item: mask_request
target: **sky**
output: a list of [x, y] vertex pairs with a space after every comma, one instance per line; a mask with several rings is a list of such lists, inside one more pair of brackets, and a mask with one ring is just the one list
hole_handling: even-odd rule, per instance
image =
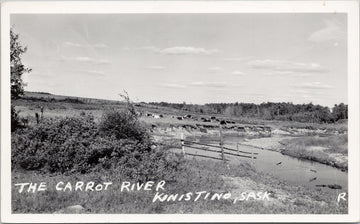
[[20, 42], [29, 49], [23, 56], [23, 63], [33, 71], [23, 76], [27, 85], [24, 90], [49, 92], [55, 94], [106, 99], [121, 99], [118, 94], [126, 90], [133, 101], [158, 102], [162, 101], [178, 103], [184, 102], [193, 104], [246, 102], [251, 103], [273, 102], [312, 103], [331, 107], [341, 102], [347, 103], [347, 25], [346, 14], [332, 13], [271, 13], [266, 14], [238, 13], [234, 14], [45, 14], [11, 14], [11, 23], [14, 31], [20, 35]]

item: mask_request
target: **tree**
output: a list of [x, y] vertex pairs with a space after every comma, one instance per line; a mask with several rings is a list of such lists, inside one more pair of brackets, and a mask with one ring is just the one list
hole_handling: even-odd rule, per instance
[[336, 121], [339, 120], [344, 119], [348, 119], [348, 106], [343, 103], [340, 103], [338, 106], [336, 103], [333, 109], [333, 115]]
[[10, 29], [10, 51], [11, 49], [10, 56], [11, 80], [11, 99], [17, 99], [23, 95], [24, 93], [24, 87], [25, 85], [22, 80], [22, 75], [25, 73], [31, 72], [31, 69], [26, 67], [22, 64], [21, 57], [27, 50], [27, 47], [22, 46], [19, 40], [19, 34], [14, 33], [13, 29]]
[[[19, 35], [15, 33], [10, 28], [10, 62], [11, 74], [10, 78], [11, 90], [11, 99], [17, 99], [21, 97], [24, 93], [24, 84], [22, 80], [22, 75], [27, 72], [31, 72], [31, 69], [27, 68], [22, 64], [21, 57], [27, 50], [27, 48], [22, 46], [19, 40]], [[13, 105], [11, 105], [11, 131], [14, 131], [19, 128], [22, 127], [18, 113]]]

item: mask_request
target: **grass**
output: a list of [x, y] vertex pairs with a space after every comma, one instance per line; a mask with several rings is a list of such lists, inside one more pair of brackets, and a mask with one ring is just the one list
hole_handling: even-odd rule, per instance
[[[115, 170], [98, 173], [65, 176], [61, 175], [50, 176], [31, 171], [21, 172], [17, 171], [12, 173], [12, 183], [25, 182], [47, 182], [48, 190], [40, 193], [18, 193], [13, 187], [12, 198], [13, 213], [51, 213], [71, 205], [81, 205], [85, 208], [87, 213], [165, 213], [169, 214], [178, 213], [205, 214], [305, 214], [330, 214], [347, 213], [347, 204], [336, 204], [336, 194], [325, 189], [313, 189], [297, 186], [293, 186], [257, 171], [248, 164], [226, 165], [221, 162], [211, 162], [192, 159], [184, 161], [183, 165], [177, 172], [173, 174], [175, 178], [168, 180], [165, 186], [165, 193], [181, 193], [202, 191], [215, 192], [233, 192], [237, 188], [223, 180], [224, 176], [231, 178], [240, 178], [242, 184], [254, 182], [253, 188], [261, 186], [263, 190], [275, 193], [269, 203], [262, 201], [249, 201], [233, 204], [231, 200], [211, 201], [207, 200], [172, 202], [152, 202], [155, 191], [148, 191], [120, 192], [120, 182], [125, 181], [132, 181]], [[53, 189], [59, 181], [65, 182], [69, 181], [73, 182], [80, 181], [94, 181], [98, 183], [112, 180], [113, 184], [108, 191], [92, 192], [59, 192]]]
[[[282, 153], [288, 155], [302, 159], [306, 159], [319, 162], [337, 167], [343, 169], [347, 170], [348, 166], [347, 159], [346, 161], [342, 158], [347, 158], [348, 148], [348, 141], [347, 134], [342, 135], [330, 136], [324, 137], [308, 136], [296, 138], [283, 142], [286, 146]], [[340, 157], [341, 154], [345, 157]]]

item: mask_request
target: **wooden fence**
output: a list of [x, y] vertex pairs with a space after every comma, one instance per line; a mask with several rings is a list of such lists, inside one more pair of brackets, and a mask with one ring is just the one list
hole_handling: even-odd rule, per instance
[[[209, 144], [192, 141], [185, 140], [184, 137], [183, 133], [181, 133], [181, 139], [182, 151], [183, 155], [188, 155], [200, 157], [213, 159], [225, 161], [230, 161], [224, 157], [226, 156], [224, 155], [231, 156], [240, 157], [252, 159], [256, 159], [258, 154], [258, 153], [239, 150], [239, 145], [241, 144], [237, 144], [237, 148], [235, 149], [230, 148], [224, 146], [223, 141], [221, 129], [220, 130], [220, 139], [219, 146], [215, 145], [211, 145]], [[190, 150], [186, 150], [186, 148], [200, 150], [220, 154], [221, 157], [216, 157], [208, 155], [197, 154], [191, 153], [191, 151]]]

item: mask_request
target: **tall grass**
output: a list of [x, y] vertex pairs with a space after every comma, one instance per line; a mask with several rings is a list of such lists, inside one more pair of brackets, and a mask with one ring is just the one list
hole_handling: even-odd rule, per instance
[[[348, 151], [348, 138], [347, 133], [343, 135], [339, 135], [324, 137], [319, 137], [309, 136], [296, 138], [286, 141], [285, 140], [286, 147], [282, 151], [282, 153], [288, 155], [299, 158], [304, 159], [315, 161], [334, 166], [340, 168], [347, 169], [348, 165], [346, 160], [342, 162], [335, 159], [330, 153], [336, 153], [340, 154], [347, 155]], [[313, 148], [318, 147], [320, 148]]]

